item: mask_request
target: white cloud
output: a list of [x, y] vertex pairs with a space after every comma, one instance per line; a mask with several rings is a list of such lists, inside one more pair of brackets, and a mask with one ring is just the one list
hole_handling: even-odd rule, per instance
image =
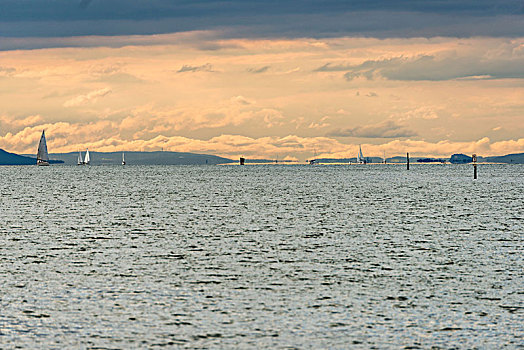
[[243, 105], [251, 105], [255, 103], [255, 102], [244, 97], [244, 96], [239, 95], [231, 98], [231, 101], [235, 103], [237, 103]]
[[324, 116], [317, 122], [313, 122], [309, 124], [308, 128], [311, 129], [320, 129], [328, 127], [331, 125], [329, 122], [326, 122], [331, 118], [328, 116]]
[[404, 121], [408, 120], [415, 119], [431, 120], [439, 118], [438, 114], [435, 110], [435, 108], [426, 106], [422, 106], [405, 112], [393, 114], [392, 113], [391, 118], [400, 121]]
[[90, 102], [94, 102], [98, 99], [102, 97], [106, 96], [112, 92], [111, 89], [106, 87], [107, 88], [103, 88], [96, 90], [92, 91], [86, 94], [77, 96], [71, 99], [66, 101], [63, 105], [65, 107], [74, 107], [84, 105]]
[[[358, 148], [358, 143], [343, 143], [330, 137], [302, 137], [295, 135], [264, 137], [254, 138], [241, 135], [225, 134], [208, 139], [190, 138], [191, 137], [157, 135], [149, 138], [131, 139], [123, 137], [116, 123], [104, 119], [93, 123], [80, 123], [74, 124], [61, 122], [41, 124], [25, 128], [17, 133], [8, 133], [0, 137], [0, 148], [13, 152], [24, 153], [35, 153], [42, 129], [45, 129], [50, 153], [68, 152], [88, 147], [92, 151], [118, 151], [124, 149], [131, 151], [153, 151], [163, 149], [172, 151], [214, 154], [234, 158], [242, 155], [253, 158], [274, 158], [278, 155], [280, 159], [284, 157], [306, 159], [316, 152], [318, 157], [342, 158], [354, 157]], [[493, 142], [488, 138], [482, 138], [474, 141], [462, 142], [454, 142], [447, 140], [436, 142], [430, 142], [418, 140], [394, 140], [381, 144], [362, 144], [362, 148], [366, 156], [382, 156], [384, 149], [389, 156], [402, 155], [408, 152], [413, 155], [447, 157], [454, 153], [477, 154], [484, 156], [524, 152], [524, 138]], [[91, 135], [97, 135], [96, 140]]]

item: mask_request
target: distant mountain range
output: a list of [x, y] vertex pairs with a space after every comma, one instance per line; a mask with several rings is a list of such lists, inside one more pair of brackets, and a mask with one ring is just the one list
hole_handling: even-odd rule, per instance
[[[125, 152], [125, 160], [128, 165], [211, 165], [221, 164], [236, 163], [239, 161], [213, 155], [200, 154], [181, 152], [167, 152], [158, 151], [154, 152]], [[119, 165], [122, 161], [122, 152], [90, 152], [91, 165]], [[26, 155], [21, 155], [10, 153], [0, 149], [0, 165], [36, 165], [36, 158]], [[502, 156], [482, 157], [478, 157], [478, 163], [495, 163], [524, 164], [524, 153], [518, 153]], [[455, 159], [457, 163], [471, 162], [471, 157], [463, 154], [456, 154], [449, 158], [409, 157], [412, 163], [422, 163], [426, 162], [431, 163], [444, 161], [448, 162]], [[69, 153], [57, 153], [49, 155], [51, 164], [77, 165], [78, 152], [71, 152]], [[317, 158], [316, 163], [343, 163], [356, 162], [356, 158], [345, 158], [341, 159], [327, 158]], [[246, 159], [246, 164], [253, 163], [291, 163], [288, 161], [278, 161], [266, 159]], [[387, 163], [402, 163], [406, 162], [406, 156], [387, 157]], [[376, 157], [366, 157], [367, 163], [381, 163], [384, 158]], [[82, 156], [86, 155], [82, 152]]]
[[[236, 162], [232, 160], [218, 156], [210, 155], [180, 152], [157, 151], [153, 152], [125, 152], [125, 160], [127, 165], [213, 165]], [[122, 152], [90, 152], [91, 165], [118, 165], [122, 163]], [[50, 154], [50, 158], [62, 160], [65, 165], [76, 165], [78, 160], [78, 152], [72, 152], [70, 153], [60, 153]], [[82, 158], [86, 154], [82, 152]]]
[[[158, 151], [154, 152], [125, 152], [125, 156], [126, 164], [131, 165], [202, 165], [207, 164], [211, 165], [238, 162], [230, 159], [213, 155], [209, 155], [180, 152], [165, 152]], [[90, 165], [120, 165], [122, 162], [122, 152], [96, 152], [90, 151]], [[0, 149], [0, 165], [36, 165], [36, 158], [26, 155], [19, 155], [7, 152]], [[49, 154], [50, 163], [55, 164], [76, 165], [78, 161], [78, 152], [72, 152], [68, 153], [55, 153]], [[82, 157], [85, 157], [85, 152], [82, 152]]]

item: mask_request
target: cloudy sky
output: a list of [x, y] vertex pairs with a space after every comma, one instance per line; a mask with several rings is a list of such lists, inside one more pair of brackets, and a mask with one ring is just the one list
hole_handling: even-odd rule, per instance
[[193, 1], [143, 0], [2, 0], [0, 14], [0, 147], [10, 152], [35, 153], [41, 130], [45, 128], [50, 152], [65, 152], [88, 148], [94, 151], [166, 150], [215, 154], [230, 157], [238, 156], [304, 160], [316, 156], [354, 157], [361, 143], [365, 156], [400, 155], [409, 152], [415, 155], [448, 156], [457, 152], [490, 155], [524, 152], [524, 1], [370, 0]]

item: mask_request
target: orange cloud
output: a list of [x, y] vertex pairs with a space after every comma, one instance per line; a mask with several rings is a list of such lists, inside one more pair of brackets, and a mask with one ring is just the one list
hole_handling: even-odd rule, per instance
[[[241, 39], [219, 40], [212, 31], [174, 35], [123, 37], [93, 37], [77, 38], [79, 44], [87, 47], [2, 52], [0, 111], [0, 147], [19, 152], [34, 152], [41, 129], [45, 128], [51, 152], [73, 151], [88, 146], [94, 150], [115, 150], [122, 148], [151, 150], [168, 149], [236, 156], [309, 158], [314, 154], [327, 157], [353, 157], [360, 142], [366, 155], [403, 154], [446, 156], [458, 152], [488, 155], [522, 151], [524, 92], [522, 81], [524, 52], [521, 38], [438, 38], [390, 39], [350, 38], [259, 40]], [[437, 76], [448, 71], [438, 68], [448, 64], [453, 70], [451, 77]], [[343, 78], [348, 72], [363, 75], [353, 80]], [[475, 75], [484, 68], [491, 79]], [[420, 80], [427, 71], [435, 80]], [[57, 39], [62, 47], [73, 43]], [[411, 68], [416, 68], [417, 76], [410, 78]]]
[[43, 121], [42, 115], [34, 115], [28, 116], [24, 118], [17, 118], [13, 116], [0, 115], [0, 124], [3, 129], [11, 130], [11, 131], [26, 127], [35, 125]]

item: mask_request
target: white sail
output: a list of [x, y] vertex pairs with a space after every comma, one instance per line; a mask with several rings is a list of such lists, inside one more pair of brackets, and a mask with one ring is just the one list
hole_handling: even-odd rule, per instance
[[360, 144], [359, 147], [359, 152], [357, 156], [357, 163], [361, 164], [365, 163], [365, 161], [362, 151]]
[[91, 164], [90, 163], [90, 158], [88, 149], [87, 148], [85, 157], [84, 162], [87, 165]]
[[46, 142], [45, 133], [43, 130], [40, 140], [37, 153], [37, 165], [49, 165], [49, 159], [47, 147]]
[[77, 165], [82, 165], [83, 163], [81, 151], [79, 151], [77, 163]]
[[122, 152], [122, 165], [125, 165], [126, 164], [124, 156], [124, 152]]
[[357, 163], [361, 164], [362, 163], [364, 162], [364, 155], [362, 153], [362, 146], [359, 145], [358, 148]]

